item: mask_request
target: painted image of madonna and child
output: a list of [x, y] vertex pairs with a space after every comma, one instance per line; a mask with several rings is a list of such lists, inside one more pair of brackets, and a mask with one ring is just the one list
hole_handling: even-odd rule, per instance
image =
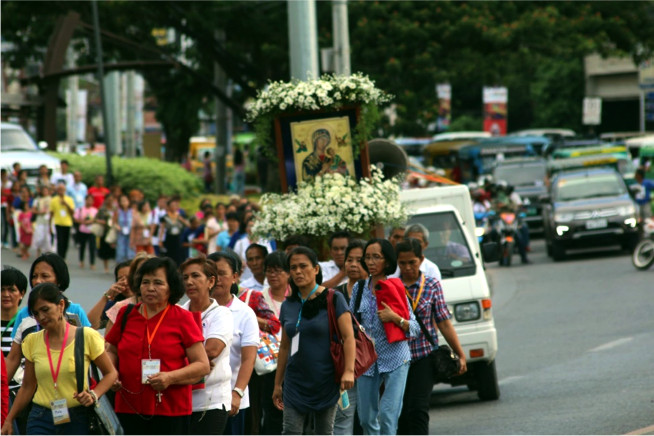
[[348, 119], [343, 116], [344, 120], [336, 118], [328, 127], [332, 128], [325, 128], [325, 122], [331, 120], [321, 120], [323, 126], [310, 125], [316, 122], [296, 123], [305, 125], [294, 126], [293, 130], [294, 144], [294, 157], [298, 181], [311, 181], [317, 176], [321, 176], [328, 173], [339, 173], [345, 176], [354, 175], [354, 162], [351, 145]]

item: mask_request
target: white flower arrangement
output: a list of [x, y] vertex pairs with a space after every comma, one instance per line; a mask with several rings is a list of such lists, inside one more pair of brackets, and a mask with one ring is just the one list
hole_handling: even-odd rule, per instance
[[374, 82], [367, 76], [362, 73], [356, 73], [348, 76], [336, 75], [324, 75], [319, 79], [304, 81], [295, 80], [288, 82], [270, 82], [264, 90], [259, 90], [256, 100], [245, 103], [246, 121], [254, 125], [258, 143], [267, 151], [270, 158], [275, 155], [272, 139], [273, 122], [276, 116], [285, 113], [332, 110], [337, 110], [345, 106], [361, 106], [361, 117], [353, 133], [354, 154], [358, 154], [359, 147], [366, 141], [375, 123], [379, 119], [378, 106], [390, 102], [393, 96], [388, 94], [376, 87]]
[[260, 201], [262, 209], [258, 214], [253, 230], [256, 235], [275, 239], [281, 241], [291, 235], [306, 235], [318, 238], [324, 238], [334, 232], [345, 230], [355, 234], [367, 235], [377, 224], [388, 225], [403, 224], [407, 218], [407, 212], [399, 199], [399, 185], [396, 180], [383, 180], [382, 171], [371, 165], [371, 178], [362, 178], [359, 182], [338, 173], [327, 174], [315, 178], [313, 183], [301, 182], [296, 192], [284, 194], [264, 194]]

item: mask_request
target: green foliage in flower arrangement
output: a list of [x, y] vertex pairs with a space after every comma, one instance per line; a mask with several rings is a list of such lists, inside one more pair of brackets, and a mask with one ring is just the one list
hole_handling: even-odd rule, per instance
[[304, 81], [295, 80], [288, 82], [272, 82], [263, 90], [259, 90], [256, 101], [246, 104], [247, 113], [246, 121], [253, 124], [257, 139], [257, 143], [261, 145], [266, 155], [272, 158], [276, 158], [276, 150], [273, 138], [274, 121], [280, 114], [302, 112], [338, 110], [344, 107], [353, 106], [360, 106], [360, 118], [353, 132], [353, 151], [355, 156], [359, 154], [360, 147], [370, 136], [380, 117], [378, 106], [390, 102], [393, 96], [375, 87], [375, 83], [362, 73], [357, 73], [349, 76], [333, 75], [324, 75], [319, 79]]
[[[123, 192], [128, 192], [133, 189], [137, 189], [143, 192], [146, 198], [153, 204], [161, 194], [168, 195], [178, 194], [185, 198], [198, 196], [203, 189], [201, 180], [195, 175], [187, 171], [178, 164], [166, 162], [154, 159], [141, 157], [135, 158], [128, 158], [113, 156], [112, 161], [112, 167], [115, 184], [122, 187]], [[89, 187], [93, 185], [95, 175], [100, 174], [106, 174], [106, 162], [104, 157], [96, 156], [81, 156], [76, 154], [51, 152], [50, 154], [60, 159], [68, 160], [71, 172], [79, 170], [82, 174], [83, 182]]]

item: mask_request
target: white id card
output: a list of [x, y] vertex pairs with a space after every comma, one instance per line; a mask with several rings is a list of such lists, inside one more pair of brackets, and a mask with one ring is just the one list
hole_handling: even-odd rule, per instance
[[142, 359], [142, 384], [146, 384], [149, 383], [148, 377], [156, 374], [160, 372], [160, 359]]
[[65, 209], [61, 209], [60, 212], [60, 216], [65, 218], [67, 215], [67, 211]]
[[50, 402], [54, 425], [58, 425], [68, 423], [70, 422], [70, 418], [66, 399], [59, 399]]
[[122, 230], [122, 234], [126, 236], [130, 234], [130, 230], [129, 227], [123, 227]]
[[297, 353], [299, 347], [300, 333], [298, 332], [292, 339], [291, 347], [291, 351], [290, 355], [292, 356], [296, 353]]
[[144, 229], [143, 232], [143, 237], [145, 238], [149, 238], [150, 236], [150, 230], [148, 229]]

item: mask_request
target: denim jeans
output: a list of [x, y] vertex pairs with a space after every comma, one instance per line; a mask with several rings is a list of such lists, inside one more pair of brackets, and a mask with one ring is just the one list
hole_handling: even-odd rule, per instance
[[117, 263], [130, 259], [135, 255], [134, 251], [130, 247], [130, 235], [123, 235], [122, 233], [118, 235], [116, 243], [116, 255], [115, 259]]
[[[403, 397], [410, 363], [406, 362], [392, 372], [386, 373], [377, 373], [372, 376], [362, 376], [357, 380], [358, 408], [359, 417], [365, 434], [370, 435], [396, 435], [398, 421], [402, 408]], [[385, 388], [380, 401], [379, 391], [383, 380]]]
[[283, 412], [283, 429], [282, 434], [287, 435], [300, 435], [304, 434], [305, 421], [309, 415], [313, 415], [315, 419], [315, 430], [314, 434], [319, 435], [332, 435], [334, 430], [334, 420], [337, 407], [335, 403], [333, 406], [323, 410], [309, 413], [301, 413], [292, 407], [285, 405]]
[[334, 425], [334, 435], [354, 435], [354, 422], [356, 418], [357, 400], [357, 391], [356, 380], [353, 388], [347, 391], [350, 407], [344, 410], [337, 407]]
[[84, 435], [88, 433], [88, 409], [82, 406], [67, 409], [70, 417], [70, 423], [54, 425], [52, 413], [51, 409], [36, 404], [32, 404], [32, 408], [28, 420], [26, 431], [27, 434], [34, 435]]

